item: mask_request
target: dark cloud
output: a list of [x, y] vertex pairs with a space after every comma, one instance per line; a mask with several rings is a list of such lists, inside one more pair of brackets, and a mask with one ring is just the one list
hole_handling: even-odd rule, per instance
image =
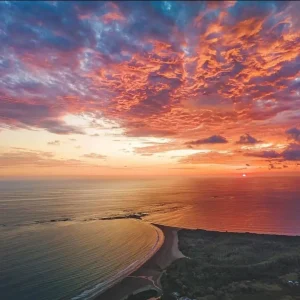
[[40, 125], [41, 127], [46, 129], [50, 132], [63, 135], [72, 134], [84, 134], [84, 131], [80, 128], [75, 126], [71, 126], [64, 123], [58, 120], [44, 120], [46, 121], [42, 121]]
[[65, 135], [68, 134], [83, 134], [84, 132], [81, 128], [74, 126], [68, 125], [64, 122], [56, 117], [55, 116], [56, 112], [52, 110], [45, 104], [33, 104], [13, 102], [11, 103], [5, 99], [0, 100], [0, 127], [2, 122], [18, 127], [25, 128], [31, 128], [36, 127], [43, 128], [53, 133]]
[[289, 137], [290, 138], [298, 142], [300, 142], [300, 129], [299, 129], [295, 127], [294, 128], [290, 128], [290, 129], [286, 131], [286, 133]]
[[240, 136], [240, 137], [239, 141], [235, 142], [238, 144], [254, 144], [259, 143], [262, 141], [258, 140], [249, 134], [247, 134]]
[[245, 156], [248, 156], [259, 157], [267, 159], [280, 158], [281, 156], [281, 154], [273, 150], [266, 150], [268, 151], [252, 152], [245, 153]]
[[219, 135], [212, 135], [214, 136], [209, 136], [211, 137], [201, 139], [188, 142], [186, 144], [193, 146], [205, 144], [221, 144], [228, 143], [227, 139]]
[[284, 151], [280, 152], [274, 151], [274, 150], [255, 152], [247, 153], [244, 155], [248, 156], [259, 157], [267, 159], [279, 159], [283, 161], [296, 161], [300, 160], [300, 145], [298, 144], [289, 144]]
[[284, 160], [295, 161], [300, 160], [300, 145], [298, 144], [291, 144], [282, 152], [282, 156]]
[[[76, 10], [79, 6], [74, 3], [66, 2], [38, 2], [33, 5], [30, 1], [23, 1], [19, 3], [10, 3], [6, 5], [1, 5], [2, 7], [0, 15], [6, 32], [13, 40], [4, 38], [2, 46], [8, 44], [16, 48], [20, 51], [38, 51], [44, 48], [53, 48], [65, 51], [69, 51], [75, 48], [79, 47], [83, 44], [92, 44], [93, 38], [91, 29], [88, 25], [81, 21]], [[92, 5], [88, 5], [90, 6], [92, 10]], [[24, 22], [19, 22], [21, 20]]]

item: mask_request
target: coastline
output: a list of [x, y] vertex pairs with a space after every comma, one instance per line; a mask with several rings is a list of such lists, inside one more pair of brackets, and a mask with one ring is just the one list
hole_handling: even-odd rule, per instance
[[[112, 278], [110, 280], [101, 291], [97, 290], [97, 286], [92, 289], [96, 289], [95, 290], [94, 294], [93, 294], [87, 298], [84, 299], [90, 299], [88, 300], [96, 299], [94, 300], [102, 299], [105, 294], [116, 286], [125, 279], [127, 278], [138, 270], [158, 252], [161, 248], [164, 243], [165, 239], [164, 233], [163, 232], [159, 227], [154, 225], [150, 223], [148, 223], [148, 225], [153, 227], [155, 230], [157, 234], [157, 238], [156, 242], [151, 249], [147, 254], [142, 261], [137, 261], [139, 262], [134, 263], [124, 270], [122, 272], [121, 277], [119, 273], [117, 274]], [[83, 293], [90, 292], [91, 290], [90, 291], [86, 291], [81, 294], [71, 299], [74, 299], [72, 300], [81, 299], [84, 295]], [[110, 299], [112, 298], [107, 298]]]
[[162, 242], [159, 248], [157, 248], [155, 252], [147, 258], [134, 270], [127, 275], [114, 282], [108, 289], [94, 298], [96, 300], [125, 300], [128, 296], [137, 294], [144, 291], [151, 290], [156, 290], [160, 296], [162, 291], [160, 280], [162, 275], [171, 263], [178, 259], [186, 257], [186, 256], [182, 254], [178, 247], [178, 230], [187, 230], [191, 232], [205, 232], [211, 234], [229, 234], [244, 235], [270, 237], [296, 237], [292, 236], [273, 234], [252, 233], [246, 232], [233, 232], [235, 233], [210, 230], [196, 229], [187, 229], [178, 227], [174, 227], [152, 223], [149, 223], [162, 233], [163, 237]]
[[172, 227], [156, 224], [148, 223], [153, 226], [162, 233], [163, 237], [162, 243], [158, 249], [136, 269], [126, 276], [116, 281], [104, 292], [94, 298], [96, 300], [125, 300], [129, 295], [148, 290], [156, 290], [160, 295], [161, 289], [160, 279], [165, 269], [174, 261], [185, 256], [178, 250], [178, 237], [177, 233], [180, 228]]
[[[182, 228], [178, 234], [180, 248], [188, 259], [174, 261], [171, 267], [167, 268], [163, 278], [163, 293], [166, 299], [188, 299], [215, 300], [219, 299], [234, 300], [300, 300], [300, 236], [252, 233], [248, 232], [226, 232], [198, 229], [194, 230]], [[177, 296], [173, 298], [175, 292]]]

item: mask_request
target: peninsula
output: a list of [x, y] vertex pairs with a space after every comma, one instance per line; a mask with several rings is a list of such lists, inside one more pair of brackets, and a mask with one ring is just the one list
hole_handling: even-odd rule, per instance
[[199, 230], [189, 230], [158, 225], [165, 235], [165, 241], [160, 250], [139, 269], [96, 299], [101, 300], [146, 300], [150, 299], [173, 300], [263, 300], [300, 300], [300, 237], [294, 236], [286, 236], [246, 233], [234, 233]]

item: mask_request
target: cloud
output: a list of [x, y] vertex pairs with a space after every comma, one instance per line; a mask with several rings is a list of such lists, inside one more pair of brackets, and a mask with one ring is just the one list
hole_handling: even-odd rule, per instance
[[244, 155], [248, 156], [259, 157], [267, 159], [279, 159], [289, 161], [296, 161], [300, 160], [300, 145], [298, 144], [289, 144], [282, 152], [278, 152], [273, 150], [266, 151], [254, 152], [247, 153]]
[[276, 169], [282, 169], [282, 167], [278, 167], [271, 163], [269, 165], [269, 169], [268, 167], [269, 170]]
[[295, 127], [293, 127], [286, 131], [286, 133], [290, 139], [292, 139], [298, 142], [300, 142], [300, 129], [299, 129]]
[[298, 144], [291, 144], [282, 152], [282, 156], [284, 160], [295, 161], [296, 161], [300, 160], [300, 145]]
[[130, 137], [170, 137], [176, 135], [176, 132], [171, 130], [165, 129], [146, 128], [146, 126], [136, 126], [138, 127], [131, 128], [126, 130], [126, 135]]
[[240, 137], [239, 141], [235, 142], [238, 144], [256, 144], [262, 142], [258, 140], [249, 134], [246, 134], [241, 136]]
[[74, 134], [84, 134], [84, 131], [80, 128], [75, 126], [71, 126], [57, 120], [45, 120], [40, 123], [41, 127], [48, 130], [49, 132], [63, 135]]
[[86, 158], [97, 159], [106, 159], [107, 157], [107, 156], [95, 153], [87, 153], [89, 154], [85, 154], [82, 156]]
[[59, 168], [63, 166], [70, 167], [91, 166], [82, 161], [74, 159], [59, 159], [55, 158], [53, 153], [49, 152], [29, 150], [30, 149], [19, 149], [15, 148], [8, 152], [0, 153], [0, 168], [26, 167], [44, 168], [55, 167], [59, 167]]
[[59, 140], [55, 140], [55, 141], [48, 142], [48, 145], [59, 146], [60, 145], [60, 141]]
[[233, 162], [235, 158], [233, 153], [224, 153], [215, 151], [212, 151], [208, 152], [200, 152], [190, 155], [184, 157], [178, 160], [179, 163], [188, 164], [226, 164], [229, 162]]
[[152, 143], [149, 146], [137, 147], [134, 149], [135, 153], [142, 154], [152, 154], [170, 151], [175, 150], [185, 149], [186, 147], [186, 146], [178, 144], [177, 142], [171, 141], [170, 142], [162, 143]]
[[[21, 100], [11, 99], [9, 100], [3, 97], [0, 103], [0, 127], [3, 123], [11, 126], [21, 128], [40, 128], [45, 129], [52, 133], [65, 135], [70, 134], [84, 134], [84, 131], [80, 128], [75, 126], [67, 125], [64, 121], [60, 120], [60, 116], [54, 116], [57, 112], [50, 109], [47, 105], [47, 103], [41, 104], [27, 104], [28, 100], [24, 99], [25, 103], [19, 102]], [[1, 95], [1, 84], [0, 86], [0, 97]]]
[[[198, 138], [205, 132], [226, 132], [226, 137], [238, 136], [244, 132], [255, 132], [266, 129], [263, 124], [268, 125], [268, 140], [273, 138], [271, 132], [278, 132], [278, 128], [292, 128], [300, 115], [299, 82], [295, 79], [299, 78], [299, 4], [295, 1], [270, 1], [262, 2], [232, 1], [196, 3], [184, 2], [150, 2], [145, 3], [117, 2], [30, 2], [18, 1], [1, 3], [0, 16], [3, 26], [0, 37], [0, 67], [1, 71], [0, 94], [0, 128], [11, 128], [42, 129], [57, 134], [87, 134], [84, 127], [70, 125], [64, 121], [64, 116], [85, 114], [108, 120], [122, 129], [123, 134], [132, 137], [170, 137], [179, 144], [189, 140], [197, 145], [204, 141]], [[238, 140], [242, 143], [254, 144], [257, 140], [250, 135]], [[207, 143], [212, 144], [215, 140], [207, 138]], [[283, 133], [276, 141], [285, 139]], [[287, 133], [295, 140], [295, 133]]]
[[187, 142], [186, 144], [193, 146], [197, 145], [208, 144], [221, 144], [228, 143], [227, 139], [219, 135], [214, 135], [207, 138], [191, 141]]
[[280, 158], [281, 156], [281, 154], [276, 151], [272, 150], [267, 150], [265, 151], [250, 152], [243, 154], [246, 156], [258, 157], [267, 159]]

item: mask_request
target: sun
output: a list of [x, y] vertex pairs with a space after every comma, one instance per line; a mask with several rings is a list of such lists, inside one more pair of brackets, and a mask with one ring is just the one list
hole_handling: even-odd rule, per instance
[[248, 175], [244, 174], [241, 176], [245, 177]]

